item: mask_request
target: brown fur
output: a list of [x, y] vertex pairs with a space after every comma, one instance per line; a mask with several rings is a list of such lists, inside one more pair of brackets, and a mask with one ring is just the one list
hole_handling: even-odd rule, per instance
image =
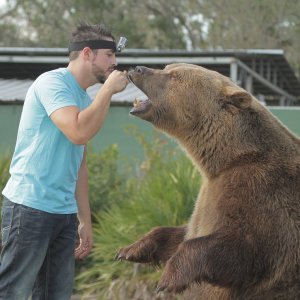
[[175, 64], [167, 66], [164, 70], [155, 70], [142, 67], [138, 67], [130, 73], [131, 80], [148, 95], [150, 101], [137, 105], [131, 113], [151, 123], [157, 128], [176, 138], [187, 152], [205, 179], [203, 183], [191, 218], [187, 226], [175, 228], [158, 227], [133, 244], [119, 250], [116, 258], [145, 263], [166, 263], [163, 274], [158, 285], [158, 289], [174, 292], [183, 292], [187, 299], [300, 299], [300, 140], [283, 126], [278, 120], [251, 95], [220, 74], [200, 67], [186, 64]]

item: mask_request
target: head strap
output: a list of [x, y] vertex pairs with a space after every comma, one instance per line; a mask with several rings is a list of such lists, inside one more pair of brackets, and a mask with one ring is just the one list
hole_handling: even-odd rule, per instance
[[116, 52], [116, 44], [114, 41], [102, 40], [86, 40], [88, 41], [72, 42], [69, 45], [69, 52], [74, 51], [79, 51], [86, 47], [88, 47], [92, 49], [110, 49]]

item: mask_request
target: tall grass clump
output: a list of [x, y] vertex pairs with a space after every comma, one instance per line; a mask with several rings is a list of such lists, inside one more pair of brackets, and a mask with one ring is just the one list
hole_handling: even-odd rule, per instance
[[124, 176], [121, 175], [118, 165], [119, 163], [119, 154], [117, 145], [111, 145], [101, 152], [97, 152], [92, 149], [88, 149], [87, 156], [87, 165], [89, 172], [89, 196], [92, 213], [96, 213], [102, 211], [110, 207], [113, 203], [117, 203], [122, 201], [125, 190], [123, 187], [125, 180]]
[[[129, 176], [126, 173], [127, 183], [123, 188], [127, 190], [123, 194], [124, 199], [117, 203], [113, 203], [108, 210], [94, 214], [95, 221], [93, 225], [94, 231], [94, 247], [90, 256], [91, 262], [88, 267], [81, 271], [76, 280], [77, 292], [97, 295], [97, 299], [147, 299], [161, 299], [150, 292], [155, 288], [148, 283], [154, 284], [159, 277], [160, 272], [150, 266], [145, 266], [123, 262], [115, 262], [114, 257], [118, 248], [130, 244], [139, 238], [152, 228], [158, 226], [178, 226], [187, 222], [192, 211], [199, 187], [200, 177], [196, 169], [181, 151], [180, 149], [172, 147], [158, 139], [150, 142], [140, 137], [145, 153], [145, 159], [135, 168], [136, 172]], [[148, 293], [148, 296], [138, 297], [139, 293]]]
[[0, 159], [0, 186], [1, 192], [6, 184], [9, 177], [9, 170], [11, 159], [11, 154], [9, 153], [2, 153]]
[[[2, 192], [8, 180], [9, 176], [9, 170], [11, 159], [11, 153], [7, 153], [9, 152], [1, 154], [0, 161], [0, 209], [2, 206], [2, 198], [3, 200]], [[0, 222], [1, 220], [1, 213], [0, 215]]]

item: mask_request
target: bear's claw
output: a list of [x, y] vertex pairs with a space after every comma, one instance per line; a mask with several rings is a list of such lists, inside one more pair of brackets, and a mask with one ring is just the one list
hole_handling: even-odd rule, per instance
[[123, 261], [121, 260], [125, 259], [123, 255], [118, 253], [116, 254], [114, 259], [118, 261]]
[[155, 292], [157, 293], [162, 292], [167, 288], [165, 286], [157, 285]]

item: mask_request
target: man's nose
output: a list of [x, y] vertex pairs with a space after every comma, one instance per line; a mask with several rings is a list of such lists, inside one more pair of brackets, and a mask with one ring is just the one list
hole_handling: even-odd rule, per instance
[[111, 63], [112, 65], [117, 66], [117, 62], [115, 54], [112, 58], [112, 62]]

